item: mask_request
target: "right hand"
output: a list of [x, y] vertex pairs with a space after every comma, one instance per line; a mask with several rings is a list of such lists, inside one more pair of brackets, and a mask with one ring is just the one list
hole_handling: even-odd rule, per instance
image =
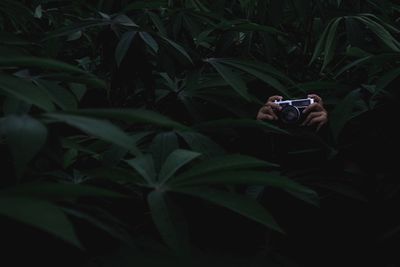
[[275, 111], [280, 111], [282, 108], [277, 104], [273, 102], [276, 100], [280, 101], [284, 98], [281, 96], [275, 95], [270, 97], [269, 97], [267, 101], [259, 110], [257, 116], [257, 120], [264, 121], [269, 121], [278, 120], [278, 116]]

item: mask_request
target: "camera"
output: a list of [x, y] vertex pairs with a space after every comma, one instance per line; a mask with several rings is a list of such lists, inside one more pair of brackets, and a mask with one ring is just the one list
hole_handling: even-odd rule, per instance
[[308, 106], [314, 103], [314, 99], [310, 98], [306, 98], [308, 99], [301, 99], [285, 100], [281, 101], [275, 100], [275, 103], [279, 105], [282, 109], [279, 113], [279, 117], [282, 122], [289, 124], [295, 124], [300, 122], [304, 119], [303, 116], [303, 110]]

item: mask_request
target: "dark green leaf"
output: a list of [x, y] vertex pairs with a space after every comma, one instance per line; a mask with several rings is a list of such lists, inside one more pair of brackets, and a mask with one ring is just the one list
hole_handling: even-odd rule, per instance
[[213, 59], [208, 59], [207, 62], [209, 62], [232, 88], [241, 96], [242, 96], [245, 100], [250, 101], [251, 97], [248, 92], [248, 89], [245, 82], [241, 79], [239, 74], [232, 71], [233, 70], [221, 64], [217, 61]]
[[165, 37], [163, 37], [161, 36], [162, 39], [165, 40], [168, 45], [169, 45], [181, 54], [191, 63], [193, 63], [192, 59], [191, 58], [187, 52], [186, 52], [184, 48], [175, 42]]
[[56, 206], [54, 204], [36, 199], [11, 197], [0, 197], [0, 214], [20, 222], [31, 226], [53, 235], [79, 248], [83, 248], [78, 238], [72, 225], [64, 213]]
[[51, 119], [56, 121], [63, 122], [79, 129], [84, 132], [88, 134], [96, 137], [108, 142], [115, 144], [128, 149], [132, 152], [138, 155], [140, 153], [132, 139], [118, 127], [108, 121], [96, 119], [88, 117], [81, 116], [64, 113], [48, 113], [44, 116]]
[[[228, 155], [224, 156], [217, 157], [207, 160], [195, 165], [189, 170], [181, 175], [173, 179], [173, 181], [179, 181], [177, 180], [187, 181], [191, 178], [200, 177], [199, 180], [203, 179], [205, 175], [213, 174], [218, 173], [222, 171], [228, 171], [253, 168], [268, 167], [277, 167], [278, 165], [269, 162], [263, 161], [253, 157], [242, 155]], [[209, 178], [205, 178], [207, 180]]]
[[204, 130], [204, 129], [217, 128], [256, 128], [266, 130], [270, 132], [274, 132], [282, 134], [289, 134], [288, 132], [276, 126], [271, 123], [248, 119], [224, 119], [222, 120], [210, 121], [198, 124], [194, 126], [195, 129]]
[[54, 110], [54, 106], [49, 95], [44, 89], [40, 88], [29, 82], [17, 77], [0, 73], [0, 90], [5, 92], [10, 95], [27, 103], [33, 104], [47, 111], [51, 111]]
[[135, 36], [137, 32], [135, 31], [130, 31], [123, 34], [116, 48], [115, 53], [115, 58], [118, 66], [120, 65], [125, 56], [127, 52], [131, 46], [132, 41]]
[[155, 164], [157, 170], [160, 170], [162, 164], [170, 154], [171, 153], [175, 150], [179, 148], [179, 143], [178, 138], [175, 132], [163, 132], [158, 134], [157, 134], [155, 138], [153, 140], [151, 146], [151, 150]]
[[144, 178], [149, 186], [155, 186], [156, 178], [156, 170], [155, 168], [153, 159], [151, 155], [142, 155], [130, 160], [126, 160], [126, 163], [132, 167], [139, 174]]
[[135, 123], [139, 123], [154, 124], [163, 127], [170, 128], [174, 128], [184, 130], [188, 130], [189, 128], [181, 124], [170, 119], [165, 116], [153, 111], [148, 110], [136, 109], [80, 109], [79, 111], [75, 111], [70, 114], [73, 114], [85, 116], [90, 116], [102, 118], [116, 119], [121, 120], [128, 122]]
[[283, 233], [283, 231], [278, 225], [274, 219], [258, 202], [253, 199], [245, 197], [241, 195], [226, 192], [203, 188], [183, 188], [181, 189], [174, 189], [174, 191], [185, 194], [201, 198], [205, 200], [227, 208], [235, 212], [253, 220], [262, 224], [276, 231]]
[[0, 66], [15, 67], [34, 67], [41, 68], [45, 70], [52, 70], [65, 72], [69, 73], [88, 74], [84, 70], [69, 64], [59, 61], [53, 59], [34, 57], [14, 57], [10, 58], [0, 58]]
[[151, 35], [146, 32], [139, 32], [139, 34], [142, 39], [153, 51], [157, 53], [159, 48], [158, 44], [157, 43]]
[[148, 196], [148, 201], [152, 217], [155, 224], [158, 230], [166, 244], [178, 255], [185, 257], [190, 257], [190, 246], [187, 226], [182, 214], [181, 213], [168, 196], [166, 192], [162, 191], [152, 191]]
[[162, 166], [158, 178], [160, 182], [165, 183], [181, 168], [201, 155], [200, 153], [195, 152], [181, 149], [177, 149], [170, 154]]
[[14, 160], [15, 169], [18, 177], [21, 176], [26, 166], [39, 151], [45, 143], [47, 138], [47, 128], [39, 121], [27, 115], [20, 116], [14, 115], [8, 116], [0, 119], [0, 136], [5, 137], [7, 143], [12, 153]]

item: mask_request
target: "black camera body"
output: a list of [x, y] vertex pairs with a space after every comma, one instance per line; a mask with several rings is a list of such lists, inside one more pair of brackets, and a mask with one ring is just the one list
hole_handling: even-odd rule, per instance
[[302, 113], [305, 108], [310, 105], [314, 103], [314, 99], [310, 98], [306, 98], [308, 99], [300, 99], [284, 100], [280, 100], [282, 101], [275, 100], [275, 103], [279, 105], [282, 108], [279, 113], [279, 117], [281, 121], [287, 124], [297, 124], [301, 122], [304, 118], [303, 113]]

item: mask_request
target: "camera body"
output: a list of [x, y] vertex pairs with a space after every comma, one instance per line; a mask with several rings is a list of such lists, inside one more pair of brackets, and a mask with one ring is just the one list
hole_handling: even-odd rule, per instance
[[312, 98], [308, 98], [304, 99], [299, 99], [285, 100], [281, 101], [275, 100], [275, 103], [279, 105], [282, 109], [279, 113], [279, 117], [281, 121], [287, 124], [296, 124], [301, 122], [304, 118], [303, 113], [302, 113], [305, 108], [310, 105], [314, 103], [314, 99]]

